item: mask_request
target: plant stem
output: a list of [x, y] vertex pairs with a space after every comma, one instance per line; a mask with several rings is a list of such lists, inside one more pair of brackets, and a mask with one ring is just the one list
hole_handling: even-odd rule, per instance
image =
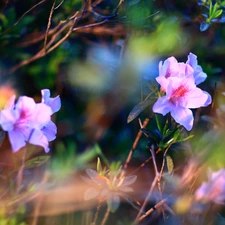
[[108, 206], [107, 209], [103, 219], [101, 225], [105, 225], [106, 221], [107, 222], [110, 212], [110, 208]]

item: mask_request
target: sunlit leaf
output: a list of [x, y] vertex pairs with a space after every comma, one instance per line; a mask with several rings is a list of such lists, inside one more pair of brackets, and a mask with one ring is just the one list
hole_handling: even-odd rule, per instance
[[173, 160], [168, 154], [166, 157], [166, 162], [167, 168], [169, 173], [172, 173], [174, 168], [174, 165]]

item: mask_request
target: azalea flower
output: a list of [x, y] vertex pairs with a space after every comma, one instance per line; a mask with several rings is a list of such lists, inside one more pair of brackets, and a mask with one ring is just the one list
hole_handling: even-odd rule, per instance
[[169, 82], [168, 79], [168, 78], [173, 77], [179, 77], [177, 78], [193, 76], [193, 72], [194, 72], [193, 68], [188, 64], [182, 63], [178, 63], [174, 56], [170, 57], [162, 63], [162, 61], [160, 61], [159, 66], [159, 75], [156, 79], [159, 84], [161, 85], [161, 89], [162, 91], [166, 91], [167, 86]]
[[100, 197], [106, 200], [108, 205], [110, 206], [111, 211], [115, 211], [119, 206], [120, 202], [120, 197], [124, 197], [126, 200], [126, 196], [128, 192], [133, 192], [133, 189], [128, 185], [130, 185], [136, 181], [137, 177], [134, 175], [120, 178], [115, 175], [111, 175], [109, 172], [107, 175], [102, 175], [100, 174], [96, 171], [91, 169], [87, 169], [86, 172], [89, 176], [89, 178], [82, 176], [82, 179], [93, 186], [95, 187], [91, 187], [86, 190], [85, 195], [85, 199], [88, 200], [93, 198]]
[[203, 184], [196, 190], [195, 195], [196, 200], [201, 200], [212, 201], [218, 204], [225, 204], [225, 169], [221, 169], [215, 172], [209, 172], [208, 177], [208, 182], [203, 182]]
[[199, 64], [198, 66], [197, 56], [195, 54], [191, 53], [189, 53], [187, 62], [186, 63], [191, 66], [194, 72], [193, 74], [196, 86], [197, 85], [199, 85], [197, 84], [204, 82], [207, 77], [206, 73], [204, 73], [201, 66]]
[[209, 105], [211, 102], [211, 96], [207, 93], [196, 87], [194, 80], [190, 77], [183, 78], [177, 77], [169, 77], [167, 80], [166, 90], [165, 91], [167, 95], [160, 97], [157, 101], [153, 106], [153, 112], [158, 113], [165, 115], [170, 112], [172, 116], [176, 122], [182, 125], [189, 131], [192, 129], [194, 120], [192, 111], [190, 109], [198, 108], [200, 107]]
[[12, 96], [5, 106], [5, 109], [0, 112], [0, 123], [3, 130], [8, 132], [9, 139], [12, 147], [13, 152], [17, 152], [20, 149], [25, 146], [27, 142], [36, 145], [42, 146], [47, 153], [49, 151], [48, 144], [49, 139], [53, 139], [52, 130], [50, 129], [45, 130], [46, 126], [48, 128], [52, 122], [51, 120], [51, 116], [53, 112], [51, 107], [44, 103], [35, 103], [33, 99], [29, 97], [23, 96], [19, 98], [15, 105], [15, 96]]
[[168, 84], [168, 78], [172, 77], [185, 78], [191, 77], [193, 78], [196, 85], [203, 82], [207, 77], [206, 73], [203, 72], [202, 68], [199, 64], [198, 66], [197, 56], [193, 53], [189, 53], [187, 63], [179, 62], [172, 56], [165, 60], [164, 63], [160, 62], [159, 65], [159, 75], [156, 79], [157, 81], [161, 86], [161, 91], [165, 91]]
[[[56, 112], [58, 112], [61, 107], [61, 101], [59, 96], [58, 96], [54, 98], [50, 98], [50, 91], [47, 89], [43, 89], [42, 91], [41, 89], [42, 99], [42, 103], [43, 103], [50, 107], [52, 111], [52, 114]], [[50, 120], [42, 129], [43, 134], [47, 137], [48, 141], [51, 141], [55, 139], [56, 138], [57, 128], [55, 124]]]

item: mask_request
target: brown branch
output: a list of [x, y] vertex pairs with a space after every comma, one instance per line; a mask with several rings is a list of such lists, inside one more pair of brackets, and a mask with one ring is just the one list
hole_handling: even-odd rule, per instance
[[[142, 129], [140, 129], [136, 137], [135, 141], [134, 141], [131, 149], [129, 153], [124, 166], [123, 167], [123, 172], [121, 174], [121, 178], [124, 174], [126, 169], [127, 169], [128, 165], [130, 162], [133, 154], [136, 148], [143, 133], [141, 130]], [[146, 127], [150, 120], [149, 118], [146, 118], [143, 124], [143, 127], [141, 128], [145, 128]]]
[[46, 53], [46, 49], [48, 34], [51, 24], [51, 21], [55, 6], [56, 0], [54, 0], [50, 13], [49, 17], [46, 31], [45, 35], [44, 46], [44, 50]]
[[153, 207], [150, 209], [144, 214], [137, 219], [136, 224], [138, 224], [139, 223], [153, 212], [164, 205], [166, 201], [166, 199], [164, 199], [162, 200]]

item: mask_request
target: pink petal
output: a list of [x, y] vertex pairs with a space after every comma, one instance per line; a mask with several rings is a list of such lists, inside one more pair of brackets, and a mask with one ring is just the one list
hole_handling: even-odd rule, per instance
[[42, 128], [50, 122], [51, 118], [52, 111], [50, 107], [43, 103], [37, 103], [36, 106], [35, 111], [34, 111], [30, 121], [30, 125], [33, 127], [40, 128], [40, 129]]
[[189, 92], [188, 93], [186, 97], [186, 103], [185, 107], [190, 108], [199, 108], [204, 106], [208, 106], [211, 102], [211, 96], [206, 92], [204, 92], [200, 89], [196, 87], [196, 88], [192, 90]]
[[180, 107], [173, 107], [171, 110], [171, 115], [174, 119], [175, 121], [181, 125], [183, 125], [189, 132], [192, 129], [193, 125], [194, 118], [191, 110], [186, 108]]
[[48, 153], [50, 149], [49, 149], [48, 145], [48, 141], [47, 139], [41, 131], [37, 129], [33, 129], [31, 134], [30, 135], [29, 139], [28, 137], [26, 141], [34, 145], [42, 146], [45, 150], [46, 153]]
[[4, 131], [9, 131], [13, 130], [14, 126], [16, 122], [19, 117], [19, 114], [14, 110], [9, 108], [9, 109], [2, 110], [0, 113], [0, 122], [1, 126]]
[[42, 97], [42, 102], [49, 106], [52, 110], [52, 114], [53, 113], [58, 112], [61, 107], [61, 101], [59, 96], [58, 96], [54, 98], [50, 98], [50, 91], [47, 89], [43, 89], [42, 91], [41, 89]]
[[9, 138], [13, 152], [16, 152], [26, 145], [25, 138], [23, 134], [19, 131], [14, 129], [14, 130], [8, 132]]
[[50, 122], [41, 129], [44, 135], [47, 137], [48, 141], [52, 141], [56, 138], [57, 128], [55, 124], [51, 121], [48, 121]]
[[154, 111], [152, 112], [163, 114], [161, 115], [166, 115], [169, 111], [170, 113], [171, 108], [173, 108], [174, 107], [172, 103], [169, 101], [168, 100], [164, 95], [162, 98], [161, 96], [153, 106], [152, 110]]

